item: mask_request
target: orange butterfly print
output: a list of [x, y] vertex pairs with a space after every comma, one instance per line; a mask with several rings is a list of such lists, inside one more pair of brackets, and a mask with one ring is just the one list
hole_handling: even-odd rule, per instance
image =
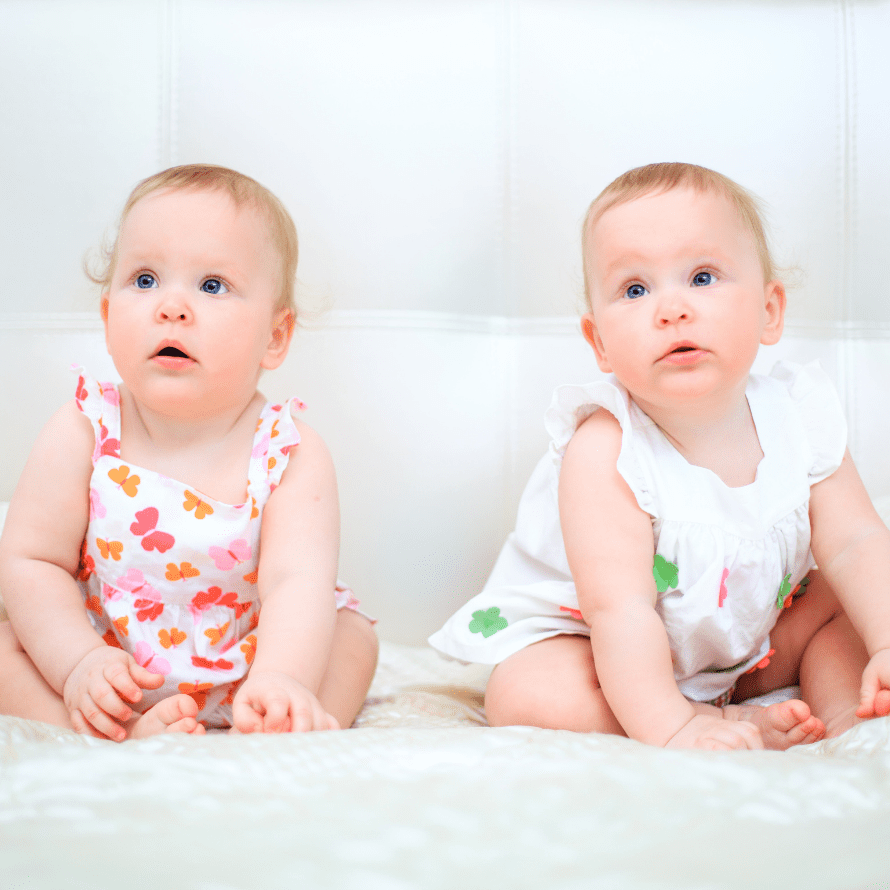
[[244, 580], [251, 584], [256, 584], [258, 581], [258, 568], [253, 571], [243, 576]]
[[97, 537], [96, 543], [103, 559], [107, 559], [111, 558], [115, 561], [120, 561], [123, 548], [122, 542], [116, 541], [107, 541]]
[[127, 496], [134, 497], [137, 495], [140, 482], [140, 477], [136, 475], [130, 475], [130, 467], [122, 465], [117, 468], [108, 471], [108, 477], [119, 486]]
[[220, 625], [206, 629], [204, 633], [209, 639], [212, 646], [217, 646], [221, 641], [225, 635], [231, 623], [230, 620], [222, 625]]
[[134, 606], [137, 610], [137, 620], [140, 622], [156, 620], [163, 612], [164, 608], [164, 604], [150, 599], [135, 599]]
[[237, 689], [240, 684], [237, 682], [229, 684], [228, 691], [224, 699], [220, 703], [221, 706], [230, 705], [234, 703], [234, 699]]
[[159, 643], [166, 649], [175, 648], [186, 640], [187, 634], [175, 627], [168, 629], [162, 629], [158, 631]]
[[101, 602], [99, 597], [95, 595], [90, 595], [85, 600], [85, 606], [88, 611], [91, 611], [101, 616], [102, 611]]
[[206, 703], [207, 692], [212, 689], [214, 684], [207, 682], [188, 683], [184, 682], [178, 685], [179, 692], [189, 695], [196, 701], [199, 709], [203, 709]]
[[243, 642], [239, 649], [244, 653], [246, 664], [251, 665], [255, 657], [257, 640], [255, 635], [251, 634], [245, 638], [244, 644]]
[[192, 656], [192, 664], [196, 667], [208, 669], [231, 670], [235, 665], [231, 662], [221, 658], [214, 661], [198, 656]]
[[128, 628], [129, 616], [122, 616], [113, 620], [113, 623], [118, 633], [124, 636], [128, 636]]
[[252, 506], [250, 519], [254, 519], [258, 517], [260, 512], [257, 506], [256, 499], [251, 495]]
[[185, 499], [182, 507], [188, 512], [194, 510], [195, 519], [202, 519], [208, 515], [213, 514], [214, 510], [210, 505], [203, 501], [190, 491], [186, 490], [184, 492]]
[[185, 580], [189, 578], [200, 576], [200, 571], [192, 566], [191, 562], [181, 562], [178, 567], [175, 563], [168, 563], [166, 567], [167, 569], [165, 576], [169, 581]]

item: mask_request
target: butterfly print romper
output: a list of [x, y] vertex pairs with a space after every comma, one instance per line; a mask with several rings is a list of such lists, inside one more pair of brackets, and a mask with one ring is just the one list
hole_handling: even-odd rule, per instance
[[[120, 459], [120, 398], [116, 385], [94, 381], [81, 372], [75, 396], [79, 409], [91, 420], [96, 436], [90, 491], [90, 516], [78, 577], [91, 622], [106, 643], [126, 650], [147, 670], [164, 676], [165, 683], [157, 690], [144, 690], [139, 707], [143, 712], [160, 700], [180, 692], [193, 695], [200, 708], [198, 719], [213, 729], [232, 725], [231, 702], [254, 657], [260, 604], [256, 585], [262, 510], [287, 465], [289, 451], [301, 441], [291, 415], [291, 403], [264, 405], [255, 436], [249, 467], [246, 503], [231, 506], [212, 499], [188, 485]], [[338, 608], [358, 606], [349, 589], [339, 585], [334, 593]]]

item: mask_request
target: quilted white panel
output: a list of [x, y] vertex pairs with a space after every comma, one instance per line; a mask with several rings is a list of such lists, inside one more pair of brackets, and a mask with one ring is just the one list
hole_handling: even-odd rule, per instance
[[518, 313], [568, 314], [575, 309], [571, 299], [582, 292], [578, 231], [588, 204], [609, 181], [630, 167], [655, 161], [689, 161], [718, 169], [750, 188], [770, 204], [781, 256], [804, 264], [808, 273], [805, 301], [792, 305], [794, 315], [821, 319], [832, 318], [834, 289], [840, 273], [838, 161], [843, 71], [839, 71], [834, 4], [631, 0], [620, 3], [549, 3], [521, 0], [515, 4], [515, 170], [513, 174], [516, 227], [515, 260]]
[[249, 171], [276, 189], [293, 214], [301, 235], [303, 298], [314, 304], [334, 300], [338, 309], [422, 309], [465, 312], [507, 311], [501, 283], [504, 126], [503, 4], [494, 0], [412, 4], [399, 0], [239, 3], [196, 0], [179, 5], [174, 81], [176, 161], [206, 159]]

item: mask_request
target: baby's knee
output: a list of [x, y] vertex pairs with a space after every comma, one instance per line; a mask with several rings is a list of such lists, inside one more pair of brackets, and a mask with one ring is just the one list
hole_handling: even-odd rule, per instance
[[512, 671], [508, 665], [499, 665], [493, 672], [486, 689], [485, 700], [486, 715], [491, 726], [523, 725], [583, 732], [623, 734], [598, 685], [590, 682], [575, 682], [579, 677], [568, 678], [556, 685], [546, 676], [537, 676]]
[[377, 663], [379, 652], [379, 641], [372, 621], [356, 611], [344, 608], [338, 612], [336, 635], [341, 636], [345, 644], [345, 648], [353, 661], [363, 666], [370, 666], [372, 673]]

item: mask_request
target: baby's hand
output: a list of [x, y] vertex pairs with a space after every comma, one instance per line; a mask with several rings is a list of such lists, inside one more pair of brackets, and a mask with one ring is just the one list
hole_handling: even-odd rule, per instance
[[70, 673], [64, 685], [63, 696], [72, 724], [77, 732], [120, 741], [126, 739], [126, 732], [122, 725], [133, 716], [133, 711], [125, 702], [135, 703], [142, 698], [142, 689], [155, 689], [163, 685], [164, 679], [162, 675], [152, 673], [136, 663], [132, 656], [117, 647], [103, 645], [88, 652]]
[[863, 673], [861, 687], [859, 707], [856, 712], [856, 716], [862, 718], [869, 718], [890, 715], [890, 649], [883, 649], [878, 651], [872, 656]]
[[236, 694], [233, 705], [233, 718], [234, 728], [242, 733], [263, 732], [304, 732], [318, 730], [340, 729], [336, 719], [324, 710], [316, 697], [305, 687], [287, 674], [274, 671], [251, 671]]
[[697, 714], [674, 735], [666, 744], [666, 748], [699, 748], [713, 750], [748, 749], [763, 749], [764, 745], [760, 731], [752, 722], [732, 720], [701, 714]]

